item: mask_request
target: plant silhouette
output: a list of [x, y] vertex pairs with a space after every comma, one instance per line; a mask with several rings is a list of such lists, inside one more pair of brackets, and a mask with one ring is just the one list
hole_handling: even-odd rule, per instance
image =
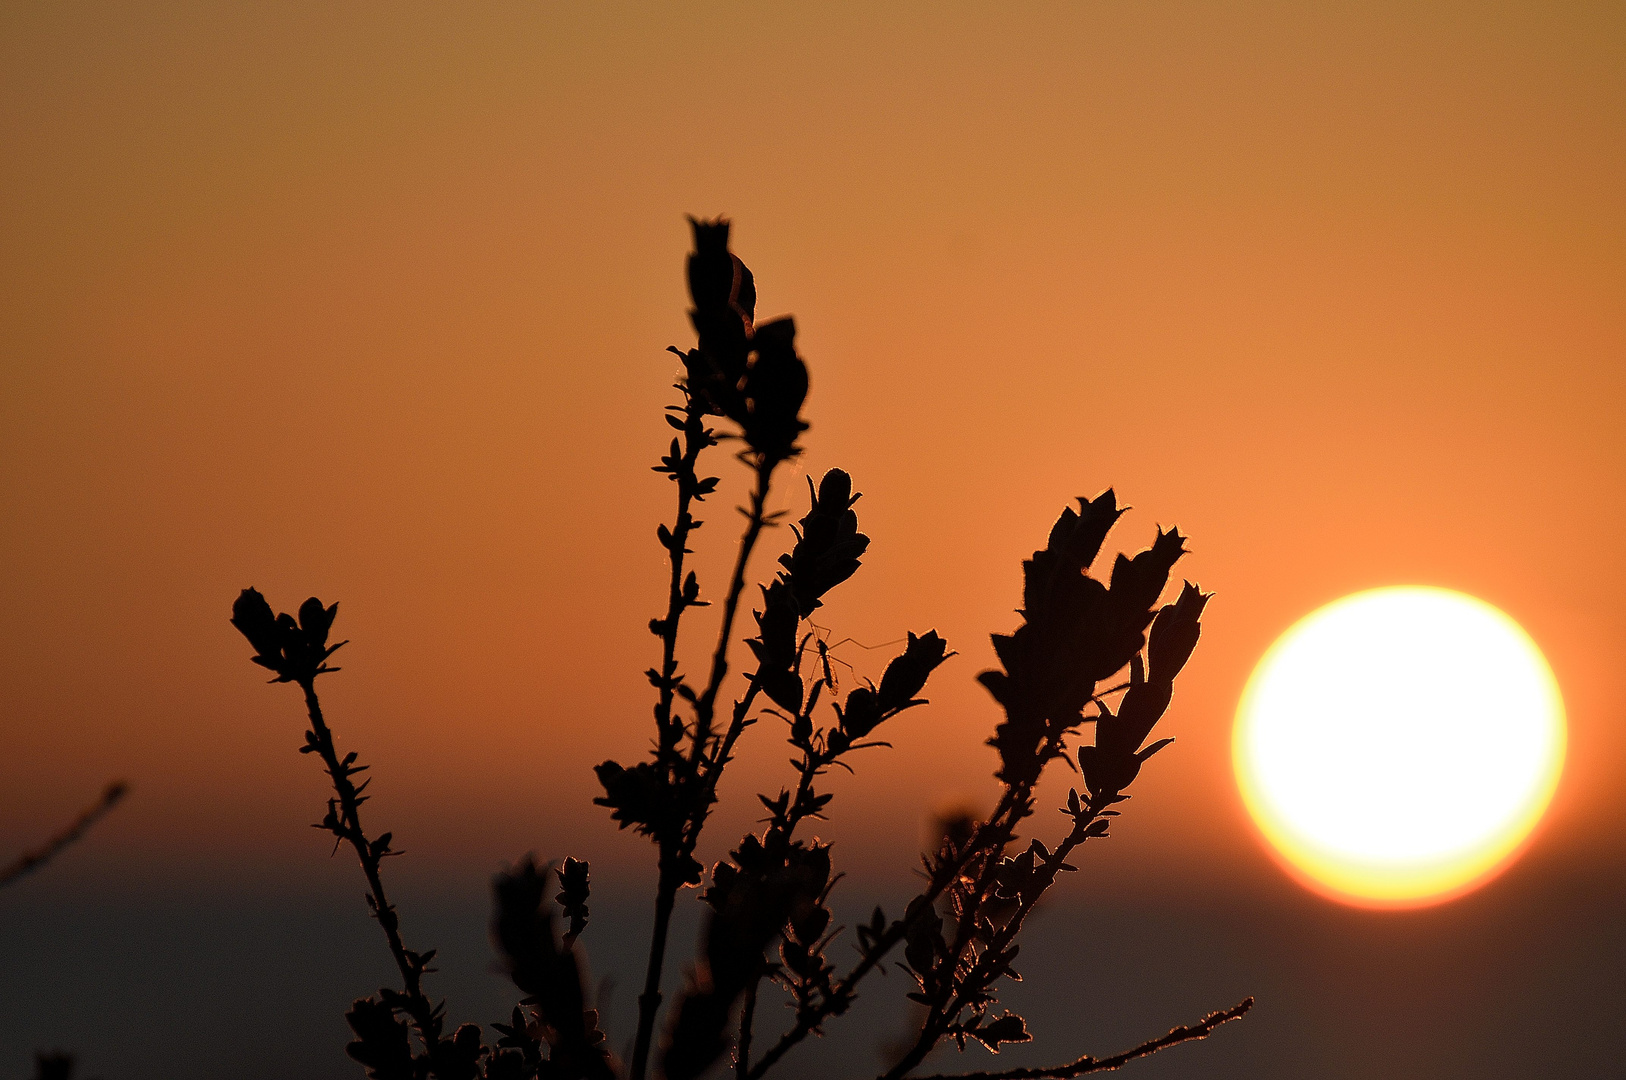
[[[334, 787], [320, 827], [356, 853], [401, 983], [352, 1005], [348, 1052], [374, 1080], [642, 1080], [653, 1071], [671, 1080], [693, 1080], [728, 1065], [740, 1080], [756, 1080], [853, 1008], [868, 975], [895, 960], [910, 974], [920, 1022], [881, 1080], [909, 1077], [944, 1042], [993, 1051], [1032, 1039], [1023, 1017], [997, 1008], [1000, 981], [1012, 977], [1025, 919], [1086, 841], [1103, 839], [1145, 762], [1173, 740], [1147, 741], [1169, 705], [1174, 682], [1195, 648], [1208, 595], [1189, 582], [1161, 602], [1185, 539], [1171, 528], [1134, 556], [1117, 555], [1104, 576], [1091, 572], [1121, 510], [1111, 489], [1063, 510], [1042, 547], [1024, 562], [1021, 625], [992, 638], [1000, 666], [977, 677], [1004, 712], [991, 737], [1001, 794], [988, 814], [958, 819], [922, 858], [924, 886], [896, 918], [878, 908], [854, 930], [860, 958], [844, 972], [831, 960], [832, 847], [805, 833], [833, 801], [822, 780], [833, 768], [853, 769], [859, 752], [884, 747], [884, 725], [917, 706], [936, 669], [952, 654], [936, 631], [910, 632], [880, 678], [839, 691], [825, 646], [810, 621], [828, 593], [856, 575], [871, 540], [859, 530], [852, 477], [836, 468], [808, 487], [808, 505], [773, 576], [752, 593], [751, 669], [731, 685], [730, 658], [753, 550], [776, 516], [766, 511], [777, 468], [799, 454], [808, 377], [790, 317], [757, 324], [755, 277], [729, 246], [729, 222], [691, 220], [695, 244], [686, 266], [696, 347], [676, 350], [685, 371], [664, 421], [675, 432], [656, 469], [676, 485], [676, 516], [655, 531], [670, 565], [665, 610], [648, 624], [661, 658], [646, 674], [655, 693], [653, 749], [641, 759], [597, 765], [601, 804], [616, 822], [651, 841], [657, 867], [654, 917], [630, 1061], [613, 1058], [583, 984], [581, 952], [589, 915], [589, 864], [572, 858], [540, 867], [528, 856], [495, 878], [493, 939], [522, 998], [489, 1045], [477, 1024], [446, 1031], [445, 1009], [423, 990], [433, 952], [409, 949], [380, 874], [393, 837], [363, 828], [367, 781], [354, 751], [339, 754], [315, 689], [342, 643], [328, 644], [338, 608], [311, 597], [293, 615], [276, 613], [254, 588], [238, 596], [230, 619], [255, 649], [254, 662], [303, 692], [309, 724], [301, 750], [320, 759]], [[687, 560], [701, 505], [720, 482], [700, 468], [703, 455], [729, 439], [752, 478], [744, 532], [723, 595], [710, 663], [696, 681], [680, 669], [676, 652], [691, 609], [710, 606]], [[794, 774], [779, 792], [757, 796], [769, 817], [710, 870], [694, 857], [724, 773], [744, 732], [767, 716], [784, 723]], [[960, 1073], [976, 1080], [1067, 1078], [1110, 1069], [1180, 1042], [1203, 1038], [1252, 1007], [1252, 998], [1109, 1058], [1085, 1057], [1049, 1068]], [[1036, 813], [1036, 785], [1048, 764], [1075, 758], [1083, 781], [1062, 807], [1068, 826], [1052, 847], [1035, 838], [1019, 848], [1017, 828]], [[706, 908], [695, 962], [663, 1020], [665, 960], [675, 902], [690, 887]], [[794, 1020], [758, 1048], [759, 995], [785, 995]]]

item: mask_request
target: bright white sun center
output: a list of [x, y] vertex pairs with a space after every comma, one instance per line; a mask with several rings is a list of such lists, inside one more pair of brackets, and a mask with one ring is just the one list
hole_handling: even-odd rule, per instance
[[1494, 607], [1464, 594], [1433, 587], [1392, 587], [1358, 593], [1323, 607], [1286, 631], [1257, 666], [1240, 705], [1233, 740], [1234, 764], [1244, 802], [1267, 839], [1299, 874], [1341, 900], [1378, 905], [1409, 905], [1443, 900], [1487, 879], [1515, 854], [1548, 805], [1562, 769], [1566, 738], [1562, 703], [1556, 683], [1540, 651], [1516, 623]]

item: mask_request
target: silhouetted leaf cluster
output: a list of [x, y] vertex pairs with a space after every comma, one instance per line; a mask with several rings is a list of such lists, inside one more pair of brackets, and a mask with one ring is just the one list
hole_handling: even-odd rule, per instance
[[[1066, 859], [1086, 840], [1103, 837], [1143, 762], [1172, 740], [1142, 746], [1170, 703], [1174, 679], [1196, 646], [1207, 596], [1188, 582], [1174, 603], [1157, 606], [1173, 564], [1185, 551], [1178, 530], [1159, 531], [1153, 546], [1131, 557], [1118, 554], [1105, 584], [1088, 573], [1120, 512], [1111, 490], [1062, 513], [1043, 548], [1024, 563], [1023, 626], [992, 638], [1002, 668], [978, 676], [1006, 711], [989, 744], [999, 753], [1004, 794], [987, 821], [956, 823], [925, 867], [930, 885], [911, 903], [901, 924], [876, 938], [878, 950], [893, 936], [904, 940], [904, 965], [918, 984], [909, 996], [926, 1010], [914, 1045], [885, 1076], [891, 1080], [907, 1075], [941, 1040], [976, 1041], [991, 1050], [1029, 1037], [1023, 1020], [1010, 1012], [992, 1017], [999, 980], [1021, 978], [1015, 968], [1023, 922], [1059, 874], [1077, 869]], [[1033, 789], [1047, 763], [1066, 759], [1067, 741], [1087, 723], [1096, 723], [1095, 741], [1078, 749], [1087, 795], [1071, 790], [1063, 810], [1072, 827], [1054, 849], [1035, 837], [1014, 855], [1006, 853], [1019, 823], [1032, 814]], [[1129, 681], [1100, 692], [1099, 684], [1128, 668]], [[1116, 713], [1104, 698], [1123, 693]]]
[[339, 669], [326, 667], [325, 661], [346, 642], [331, 646], [326, 645], [338, 604], [326, 608], [314, 596], [301, 605], [297, 619], [286, 613], [274, 615], [267, 601], [256, 589], [244, 589], [233, 606], [232, 622], [256, 650], [253, 662], [275, 673], [277, 682], [308, 682], [319, 674]]
[[1192, 654], [1200, 632], [1199, 620], [1209, 597], [1187, 582], [1175, 603], [1160, 607], [1152, 621], [1147, 661], [1143, 662], [1138, 652], [1131, 660], [1131, 682], [1115, 715], [1103, 702], [1096, 723], [1095, 744], [1079, 748], [1078, 759], [1090, 794], [1098, 799], [1117, 795], [1135, 779], [1144, 761], [1174, 740], [1164, 738], [1142, 749], [1143, 743], [1170, 703], [1174, 679]]
[[688, 283], [694, 307], [689, 314], [698, 337], [697, 347], [682, 354], [690, 390], [702, 399], [708, 412], [727, 417], [740, 426], [743, 439], [754, 452], [773, 462], [796, 455], [795, 441], [808, 426], [798, 415], [808, 389], [808, 370], [794, 348], [795, 322], [787, 317], [755, 325], [756, 288], [751, 270], [729, 249], [730, 224], [726, 220], [704, 221], [691, 218], [696, 249], [688, 260]]
[[560, 891], [555, 897], [562, 909], [562, 913], [569, 921], [569, 927], [564, 936], [564, 942], [569, 947], [585, 930], [590, 913], [587, 901], [590, 895], [589, 863], [567, 857], [558, 872]]
[[[953, 655], [937, 632], [909, 633], [876, 682], [862, 677], [840, 694], [826, 629], [810, 622], [830, 591], [855, 576], [871, 540], [859, 530], [852, 478], [838, 468], [809, 483], [809, 504], [773, 577], [757, 587], [750, 669], [733, 699], [722, 697], [751, 553], [778, 515], [767, 510], [775, 468], [798, 452], [807, 377], [788, 317], [757, 325], [755, 276], [729, 248], [728, 222], [692, 220], [695, 248], [687, 265], [696, 347], [678, 351], [686, 374], [664, 419], [676, 433], [655, 469], [677, 487], [676, 518], [655, 530], [668, 564], [666, 611], [648, 623], [663, 655], [647, 675], [656, 695], [650, 755], [629, 765], [607, 760], [595, 769], [611, 819], [653, 841], [657, 858], [655, 914], [630, 1062], [615, 1060], [584, 987], [580, 939], [589, 924], [589, 865], [569, 857], [555, 869], [526, 858], [494, 880], [493, 939], [522, 998], [489, 1046], [471, 1023], [446, 1036], [444, 1004], [432, 1004], [421, 989], [432, 956], [407, 949], [379, 873], [393, 836], [366, 834], [359, 815], [367, 789], [354, 753], [338, 754], [313, 685], [336, 647], [326, 643], [337, 609], [310, 598], [295, 617], [279, 615], [251, 588], [238, 597], [231, 619], [255, 648], [254, 662], [302, 688], [310, 721], [302, 751], [320, 756], [335, 789], [320, 827], [355, 851], [402, 982], [352, 1006], [350, 1055], [376, 1080], [644, 1080], [652, 1065], [668, 1080], [698, 1080], [731, 1052], [738, 1080], [755, 1080], [852, 1006], [867, 975], [893, 962], [908, 974], [921, 1015], [918, 1031], [883, 1077], [901, 1080], [943, 1043], [998, 1050], [1033, 1038], [1022, 1016], [996, 1007], [1000, 980], [1016, 978], [1022, 925], [1083, 843], [1104, 836], [1144, 762], [1171, 740], [1148, 741], [1200, 636], [1207, 595], [1188, 582], [1172, 603], [1160, 603], [1185, 539], [1172, 528], [1098, 578], [1092, 568], [1121, 511], [1111, 490], [1062, 513], [1041, 549], [1023, 564], [1022, 625], [992, 639], [1001, 668], [978, 676], [1005, 712], [992, 737], [1001, 795], [986, 815], [958, 814], [944, 822], [940, 843], [922, 856], [923, 886], [895, 920], [878, 907], [854, 932], [859, 958], [843, 973], [828, 954], [836, 937], [828, 899], [839, 878], [830, 843], [801, 833], [826, 815], [834, 797], [824, 779], [859, 751], [890, 745], [876, 738], [886, 724], [919, 705], [932, 673]], [[691, 680], [676, 659], [687, 612], [711, 605], [687, 561], [700, 505], [720, 483], [700, 470], [701, 455], [727, 437], [708, 426], [716, 416], [734, 424], [754, 480], [733, 572], [723, 590], [715, 645], [705, 677]], [[758, 797], [768, 818], [707, 871], [694, 855], [723, 774], [744, 731], [771, 716], [785, 724], [793, 782]], [[659, 1040], [664, 964], [674, 905], [683, 887], [699, 885], [706, 909], [696, 958]], [[1035, 812], [1035, 786], [1051, 760], [1072, 764], [1076, 737], [1093, 722], [1094, 739], [1075, 748], [1085, 793], [1072, 789], [1062, 810], [1068, 830], [1052, 843], [1016, 832]], [[1208, 1033], [1246, 1011], [1251, 1000], [1111, 1058], [1086, 1057], [1055, 1068], [975, 1074], [981, 1080], [1081, 1076]], [[761, 994], [782, 994], [791, 1024], [753, 1060], [753, 1033]]]
[[820, 607], [825, 593], [854, 575], [870, 542], [869, 537], [859, 532], [854, 507], [859, 495], [853, 491], [851, 477], [839, 468], [827, 472], [816, 490], [808, 477], [811, 506], [808, 512], [793, 529], [798, 539], [791, 552], [781, 556], [779, 562], [785, 572], [779, 577], [789, 588], [801, 616], [807, 617]]
[[1000, 779], [1010, 782], [1030, 781], [1059, 750], [1060, 739], [1080, 726], [1099, 682], [1123, 670], [1145, 644], [1145, 632], [1174, 562], [1185, 552], [1179, 530], [1160, 531], [1153, 546], [1131, 558], [1118, 555], [1108, 585], [1087, 573], [1106, 536], [1121, 514], [1111, 489], [1094, 500], [1079, 499], [1080, 511], [1065, 510], [1052, 529], [1046, 546], [1024, 563], [1023, 625], [1013, 633], [992, 636], [1003, 669], [983, 673], [979, 679], [1006, 711], [991, 743], [1001, 757]]
[[922, 691], [931, 672], [949, 656], [946, 643], [933, 630], [921, 637], [908, 632], [906, 650], [888, 664], [879, 687], [864, 684], [849, 691], [843, 706], [838, 706], [839, 728], [828, 735], [829, 748], [837, 754], [857, 745], [883, 722], [910, 708], [928, 703], [915, 696]]

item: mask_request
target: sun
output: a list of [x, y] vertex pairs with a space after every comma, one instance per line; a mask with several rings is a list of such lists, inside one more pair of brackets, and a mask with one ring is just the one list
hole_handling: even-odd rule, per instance
[[1233, 764], [1245, 806], [1275, 852], [1299, 880], [1336, 899], [1367, 906], [1402, 907], [1438, 903], [1484, 883], [1513, 859], [1543, 814], [1555, 791], [1565, 756], [1566, 729], [1561, 695], [1548, 664], [1531, 638], [1507, 615], [1479, 599], [1447, 589], [1405, 586], [1355, 593], [1313, 612], [1282, 635], [1258, 664], [1242, 697], [1233, 734]]

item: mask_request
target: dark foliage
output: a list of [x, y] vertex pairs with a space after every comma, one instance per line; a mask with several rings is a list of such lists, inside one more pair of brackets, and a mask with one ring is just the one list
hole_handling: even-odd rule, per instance
[[756, 292], [753, 274], [729, 248], [729, 223], [722, 219], [709, 222], [691, 219], [696, 247], [688, 262], [688, 282], [694, 307], [689, 314], [698, 338], [697, 347], [683, 354], [689, 390], [700, 398], [707, 413], [734, 420], [752, 451], [775, 463], [798, 452], [794, 442], [808, 426], [798, 415], [808, 389], [807, 368], [794, 349], [795, 323], [788, 316], [757, 326], [754, 321]]
[[795, 529], [797, 541], [791, 552], [781, 556], [779, 561], [785, 571], [784, 575], [802, 617], [810, 616], [821, 605], [823, 594], [854, 575], [870, 542], [868, 537], [858, 531], [856, 515], [852, 508], [859, 496], [853, 492], [851, 477], [842, 470], [834, 469], [827, 473], [816, 489], [808, 478], [811, 507]]
[[337, 612], [337, 603], [327, 608], [314, 596], [300, 606], [297, 620], [286, 613], [274, 615], [268, 603], [257, 590], [250, 588], [243, 591], [233, 605], [231, 622], [249, 641], [256, 651], [253, 662], [275, 673], [277, 682], [308, 683], [320, 674], [339, 669], [326, 667], [325, 661], [346, 642], [329, 647], [326, 641]]
[[[575, 930], [561, 943], [556, 937], [552, 907], [544, 900], [550, 874], [527, 857], [512, 871], [497, 875], [494, 886], [496, 901], [493, 936], [516, 986], [527, 995], [524, 1001], [550, 1050], [549, 1056], [539, 1075], [551, 1078], [580, 1078], [607, 1080], [614, 1075], [606, 1055], [604, 1034], [598, 1028], [596, 1011], [586, 1007], [580, 968], [574, 947]], [[573, 903], [578, 896], [583, 902], [587, 893], [587, 865], [573, 861], [570, 877], [561, 881], [572, 923], [585, 926], [585, 905]]]
[[[729, 1057], [739, 1080], [754, 1080], [850, 1009], [866, 976], [889, 962], [908, 973], [921, 1024], [884, 1078], [901, 1080], [941, 1044], [998, 1050], [1034, 1038], [1023, 1018], [997, 1006], [1000, 981], [1015, 977], [1023, 922], [1084, 842], [1104, 837], [1145, 761], [1172, 740], [1147, 741], [1170, 705], [1174, 680], [1197, 645], [1208, 595], [1186, 582], [1172, 603], [1159, 604], [1185, 540], [1171, 528], [1134, 556], [1117, 555], [1104, 577], [1091, 571], [1121, 512], [1112, 490], [1063, 511], [1042, 548], [1023, 564], [1022, 625], [992, 639], [1001, 666], [978, 677], [1005, 712], [992, 737], [1002, 794], [987, 815], [960, 815], [944, 823], [940, 844], [922, 857], [922, 888], [896, 919], [879, 909], [853, 930], [859, 957], [843, 974], [828, 955], [837, 934], [827, 902], [839, 878], [830, 844], [803, 833], [833, 802], [823, 778], [862, 751], [885, 746], [886, 725], [918, 705], [935, 670], [954, 655], [937, 632], [911, 633], [880, 674], [839, 691], [826, 632], [809, 621], [831, 591], [855, 576], [871, 541], [858, 528], [852, 477], [836, 468], [809, 486], [809, 504], [772, 579], [757, 587], [749, 670], [720, 710], [749, 561], [762, 532], [777, 523], [767, 507], [776, 467], [798, 454], [808, 381], [789, 317], [757, 324], [755, 276], [730, 248], [728, 222], [692, 220], [695, 247], [687, 267], [697, 345], [680, 355], [685, 373], [664, 419], [677, 434], [655, 469], [676, 485], [676, 518], [655, 530], [669, 565], [666, 610], [648, 623], [662, 657], [646, 674], [655, 691], [654, 738], [646, 758], [598, 764], [599, 806], [654, 844], [657, 869], [655, 912], [631, 1061], [615, 1061], [584, 987], [580, 939], [589, 926], [589, 866], [570, 857], [555, 869], [526, 858], [494, 880], [493, 940], [521, 997], [490, 1046], [472, 1023], [445, 1035], [445, 1013], [422, 990], [433, 953], [408, 950], [379, 873], [393, 837], [365, 833], [360, 814], [367, 785], [354, 752], [339, 756], [314, 688], [337, 645], [326, 644], [338, 609], [311, 597], [295, 617], [278, 613], [252, 588], [238, 598], [231, 618], [275, 680], [301, 686], [310, 723], [301, 751], [319, 755], [335, 790], [320, 827], [355, 852], [402, 983], [352, 1007], [350, 1055], [376, 1080], [643, 1080], [653, 1064], [668, 1080], [697, 1080]], [[699, 469], [700, 456], [725, 439], [738, 439], [753, 482], [737, 558], [725, 589], [709, 669], [693, 680], [675, 660], [685, 614], [709, 605], [686, 558], [701, 522], [694, 514], [720, 482]], [[708, 871], [694, 856], [722, 775], [744, 730], [771, 716], [783, 724], [794, 779], [774, 794], [757, 796], [768, 817]], [[659, 1040], [664, 965], [674, 904], [685, 886], [699, 886], [706, 911], [697, 956]], [[1055, 1067], [969, 1074], [981, 1080], [1070, 1077], [1112, 1068], [1177, 1042], [1203, 1037], [1251, 1007], [1252, 999], [1111, 1058], [1086, 1057]], [[1048, 763], [1076, 755], [1084, 783], [1061, 808], [1068, 825], [1052, 846], [1036, 837], [1020, 846], [1016, 829], [1035, 812], [1035, 787]], [[753, 1031], [762, 994], [781, 996], [790, 1012], [789, 1026], [753, 1061]]]

